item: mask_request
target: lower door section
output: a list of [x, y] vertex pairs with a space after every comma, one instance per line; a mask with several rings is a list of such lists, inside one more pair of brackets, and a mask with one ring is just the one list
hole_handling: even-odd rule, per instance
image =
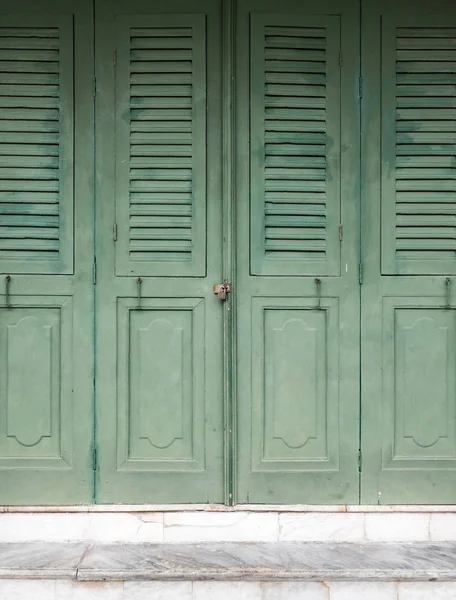
[[380, 6], [374, 1], [366, 3], [364, 54], [366, 58], [363, 78], [365, 103], [364, 174], [365, 205], [363, 230], [368, 232], [363, 239], [364, 282], [362, 289], [363, 472], [362, 481], [362, 502], [376, 504], [452, 504], [456, 497], [456, 321], [454, 283], [456, 272], [456, 253], [454, 205], [456, 190], [455, 168], [456, 136], [454, 70], [450, 65], [456, 62], [456, 9], [453, 3], [443, 1], [418, 4], [385, 2]]
[[237, 138], [238, 158], [238, 278], [237, 282], [238, 314], [237, 341], [238, 501], [256, 503], [358, 503], [359, 399], [359, 295], [357, 251], [358, 177], [358, 120], [357, 97], [353, 92], [358, 78], [358, 22], [357, 2], [323, 2], [316, 8], [307, 3], [250, 0], [239, 5], [238, 22]]
[[97, 369], [97, 427], [99, 474], [96, 497], [100, 503], [222, 503], [224, 498], [223, 417], [223, 304], [213, 292], [213, 285], [220, 282], [222, 265], [221, 204], [221, 15], [218, 1], [169, 2], [165, 11], [144, 0], [128, 2], [97, 1], [98, 172], [100, 176], [98, 184]]

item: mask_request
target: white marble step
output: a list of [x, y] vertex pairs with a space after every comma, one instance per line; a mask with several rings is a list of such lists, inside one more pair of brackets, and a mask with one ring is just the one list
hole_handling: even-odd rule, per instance
[[357, 543], [293, 542], [259, 543], [229, 542], [190, 544], [106, 544], [33, 542], [0, 544], [0, 579], [12, 579], [72, 580], [83, 582], [119, 581], [125, 582], [142, 581], [241, 581], [366, 582], [456, 582], [456, 542], [431, 543], [427, 542], [390, 543], [363, 542]]
[[179, 582], [84, 582], [65, 580], [0, 580], [0, 600], [7, 600], [240, 600], [454, 600], [456, 596], [456, 582], [324, 582], [213, 582], [209, 581]]

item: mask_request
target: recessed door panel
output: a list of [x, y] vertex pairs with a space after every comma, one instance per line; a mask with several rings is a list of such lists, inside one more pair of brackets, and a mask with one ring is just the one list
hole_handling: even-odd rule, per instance
[[205, 308], [203, 299], [145, 299], [139, 309], [133, 300], [118, 299], [118, 362], [128, 366], [118, 372], [119, 406], [118, 469], [123, 470], [162, 471], [204, 471], [205, 405], [207, 401], [204, 388], [205, 364]]
[[279, 472], [283, 470], [299, 472], [329, 470], [336, 470], [339, 462], [338, 377], [338, 307], [336, 299], [324, 299], [317, 308], [314, 299], [282, 298], [263, 298], [253, 297], [252, 302], [252, 398], [254, 419], [252, 425], [252, 471]]

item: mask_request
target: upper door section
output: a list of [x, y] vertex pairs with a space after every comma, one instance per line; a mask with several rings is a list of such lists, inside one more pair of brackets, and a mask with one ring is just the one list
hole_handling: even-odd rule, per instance
[[381, 88], [382, 154], [382, 273], [386, 275], [427, 275], [456, 273], [456, 216], [454, 210], [456, 192], [456, 29], [448, 23], [448, 16], [455, 13], [451, 3], [442, 1], [426, 7], [427, 14], [412, 14], [410, 5], [398, 9], [397, 3], [389, 3], [384, 9], [382, 17]]
[[120, 15], [116, 17], [116, 157], [116, 205], [119, 239], [116, 248], [116, 274], [121, 275], [166, 276], [205, 276], [206, 266], [206, 22], [204, 14], [154, 15]]
[[10, 14], [2, 15], [0, 33], [0, 269], [8, 273], [71, 274], [73, 270], [73, 243], [74, 89], [73, 15], [37, 14], [28, 14], [22, 9], [19, 15]]
[[340, 247], [338, 230], [340, 222], [340, 113], [340, 18], [336, 16], [288, 15], [281, 13], [264, 15], [253, 13], [251, 17], [251, 82], [250, 97], [251, 133], [251, 275], [340, 275]]

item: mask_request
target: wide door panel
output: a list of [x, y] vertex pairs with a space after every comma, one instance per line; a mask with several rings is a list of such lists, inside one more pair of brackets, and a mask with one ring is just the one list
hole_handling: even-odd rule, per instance
[[258, 3], [253, 0], [239, 7], [238, 22], [237, 138], [238, 160], [238, 254], [237, 402], [238, 410], [238, 498], [240, 502], [267, 503], [333, 503], [358, 502], [359, 399], [358, 392], [358, 315], [357, 246], [358, 176], [357, 45], [358, 29], [356, 4], [324, 2], [318, 9], [299, 2]]
[[452, 503], [456, 493], [455, 368], [456, 321], [453, 308], [454, 298], [451, 287], [456, 267], [456, 244], [454, 232], [456, 121], [453, 65], [456, 58], [456, 10], [452, 2], [421, 3], [418, 15], [416, 3], [404, 3], [398, 11], [397, 3], [366, 3], [364, 89], [363, 214], [363, 248], [364, 280], [362, 290], [363, 372], [363, 458], [362, 501], [368, 503]]
[[2, 306], [0, 310], [0, 462], [1, 480], [0, 503], [5, 504], [74, 504], [92, 501], [93, 486], [92, 452], [93, 448], [93, 328], [92, 262], [93, 258], [93, 162], [92, 59], [92, 4], [88, 1], [81, 2], [44, 0], [39, 2], [1, 2], [0, 51], [0, 267], [2, 274]]
[[101, 1], [97, 3], [97, 114], [98, 118], [97, 307], [97, 434], [100, 471], [96, 494], [99, 502], [155, 503], [223, 502], [223, 406], [222, 305], [211, 289], [221, 279], [221, 73], [221, 19], [219, 2], [179, 0], [163, 6], [139, 0], [130, 3]]

